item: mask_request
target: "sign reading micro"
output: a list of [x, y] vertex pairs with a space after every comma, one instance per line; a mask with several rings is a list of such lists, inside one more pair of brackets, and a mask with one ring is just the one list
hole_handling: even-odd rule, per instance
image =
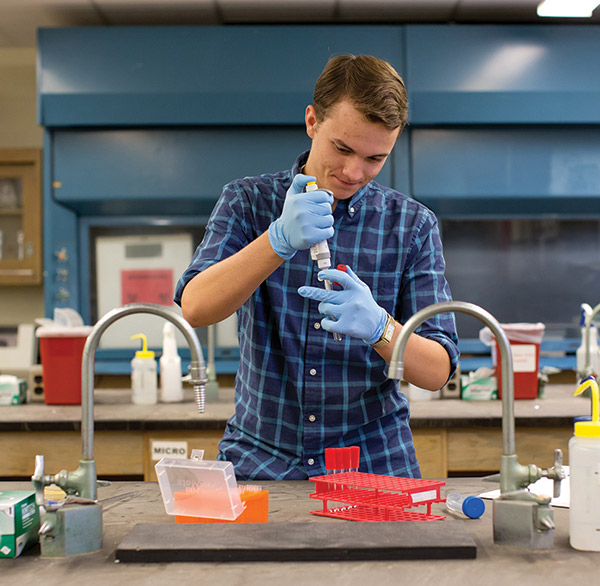
[[182, 459], [187, 459], [188, 449], [188, 441], [164, 441], [152, 440], [151, 447], [152, 460], [157, 461], [163, 458]]

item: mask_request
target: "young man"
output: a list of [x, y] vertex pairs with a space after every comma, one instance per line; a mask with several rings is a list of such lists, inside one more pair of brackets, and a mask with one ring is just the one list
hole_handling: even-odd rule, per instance
[[[291, 170], [234, 181], [225, 187], [208, 223], [206, 234], [178, 285], [175, 298], [190, 324], [197, 327], [215, 323], [238, 311], [240, 363], [236, 379], [235, 411], [219, 445], [219, 458], [232, 461], [239, 479], [302, 479], [324, 473], [324, 449], [358, 444], [361, 449], [361, 470], [379, 474], [420, 477], [409, 425], [409, 406], [396, 381], [386, 379], [386, 367], [403, 323], [420, 308], [452, 298], [444, 274], [444, 263], [436, 219], [428, 209], [404, 195], [374, 182], [407, 121], [407, 100], [403, 80], [387, 62], [365, 55], [332, 57], [315, 85], [313, 104], [306, 107], [305, 122], [312, 143], [310, 151], [299, 156]], [[455, 369], [458, 353], [453, 314], [443, 314], [426, 321], [409, 339], [404, 356], [404, 379], [420, 387], [437, 391]], [[309, 252], [310, 245], [328, 239], [334, 266], [344, 263], [348, 271], [318, 269]], [[320, 279], [328, 279], [341, 285], [327, 292]], [[315, 179], [320, 189], [305, 193], [306, 183]], [[342, 334], [342, 341], [335, 341], [330, 332]]]

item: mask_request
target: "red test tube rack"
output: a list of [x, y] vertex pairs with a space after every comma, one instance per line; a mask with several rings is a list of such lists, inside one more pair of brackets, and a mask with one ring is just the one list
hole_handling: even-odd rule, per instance
[[[309, 497], [323, 501], [323, 509], [310, 512], [316, 515], [356, 521], [433, 521], [445, 519], [445, 516], [432, 514], [431, 504], [445, 502], [440, 493], [441, 487], [445, 485], [444, 481], [418, 479], [387, 476], [357, 472], [361, 448], [357, 446], [343, 448], [331, 448], [325, 450], [325, 465], [327, 470], [333, 472], [323, 476], [310, 478], [315, 484], [315, 492]], [[345, 503], [341, 506], [329, 507], [327, 502]]]

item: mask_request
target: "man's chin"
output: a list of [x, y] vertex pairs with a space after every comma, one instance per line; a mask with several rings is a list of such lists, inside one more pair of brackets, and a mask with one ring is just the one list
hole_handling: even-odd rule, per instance
[[334, 195], [336, 199], [341, 200], [349, 199], [359, 190], [361, 186], [353, 186], [351, 187], [339, 188], [339, 186], [337, 190], [334, 190]]

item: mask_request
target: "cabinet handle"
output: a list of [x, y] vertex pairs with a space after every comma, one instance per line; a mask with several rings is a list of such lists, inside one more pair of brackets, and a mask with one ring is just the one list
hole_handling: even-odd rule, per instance
[[32, 276], [34, 273], [33, 269], [0, 269], [0, 276]]
[[25, 235], [22, 229], [17, 232], [17, 243], [18, 251], [17, 256], [19, 261], [24, 260], [25, 256], [24, 248], [25, 240]]

